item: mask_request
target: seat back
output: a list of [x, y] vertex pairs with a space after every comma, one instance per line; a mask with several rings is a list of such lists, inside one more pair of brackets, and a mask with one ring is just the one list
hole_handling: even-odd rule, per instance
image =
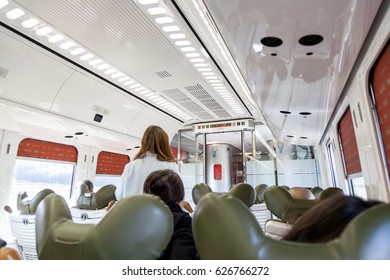
[[192, 196], [194, 204], [196, 205], [202, 197], [206, 194], [210, 192], [212, 192], [212, 190], [207, 184], [203, 183], [199, 183], [194, 186], [192, 190]]
[[271, 239], [264, 234], [254, 217], [244, 205], [231, 195], [218, 195], [211, 193], [204, 196], [195, 209], [193, 217], [193, 228], [195, 243], [202, 260], [217, 260], [234, 259], [238, 260], [253, 259], [265, 260], [290, 259], [313, 260], [328, 259], [390, 259], [390, 205], [386, 204], [373, 207], [361, 213], [348, 224], [340, 237], [326, 243], [303, 243]]
[[229, 193], [235, 197], [236, 197], [242, 201], [248, 208], [252, 206], [254, 204], [256, 197], [256, 192], [254, 188], [249, 184], [245, 183], [238, 183], [232, 187]]
[[15, 239], [15, 242], [19, 251], [20, 256], [25, 260], [34, 260], [38, 259], [36, 248], [35, 220], [36, 214], [25, 214], [14, 212], [8, 216], [9, 218], [11, 229], [12, 234]]
[[255, 187], [256, 197], [255, 203], [257, 204], [265, 202], [264, 201], [264, 194], [266, 190], [269, 186], [266, 184], [260, 184]]
[[85, 184], [82, 184], [79, 189], [80, 189], [80, 195], [77, 200], [76, 208], [93, 210], [100, 209], [106, 207], [111, 200], [116, 200], [115, 192], [116, 186], [111, 184], [102, 187], [96, 192], [89, 192]]
[[28, 199], [28, 196], [26, 192], [20, 193], [18, 194], [17, 199], [17, 209], [20, 213], [25, 214], [35, 214], [37, 207], [42, 200], [48, 195], [54, 192], [53, 190], [49, 189], [43, 189], [35, 195], [32, 199]]
[[197, 204], [203, 196], [211, 192], [218, 194], [223, 194], [228, 193], [238, 198], [245, 204], [249, 207], [250, 207], [254, 204], [256, 197], [256, 192], [253, 187], [249, 184], [245, 183], [239, 183], [235, 185], [231, 188], [229, 192], [213, 192], [211, 188], [206, 184], [202, 183], [198, 183], [200, 184], [196, 184], [192, 190], [192, 195], [194, 203]]
[[293, 187], [288, 190], [288, 191], [294, 199], [315, 200], [313, 199], [316, 199], [314, 195], [310, 190], [303, 187]]
[[312, 192], [316, 199], [318, 199], [319, 195], [323, 190], [324, 189], [318, 186], [316, 186], [310, 189], [311, 193]]
[[[297, 218], [316, 204], [316, 200], [312, 199], [297, 199], [293, 197], [289, 191], [282, 187], [273, 186], [268, 188], [265, 192], [264, 197], [266, 205], [270, 212], [278, 218], [285, 222], [290, 223], [294, 223]], [[307, 191], [311, 193], [308, 189]]]
[[321, 191], [318, 196], [318, 200], [321, 201], [332, 196], [337, 195], [344, 195], [344, 193], [342, 189], [335, 187], [329, 187], [331, 188], [327, 188]]
[[71, 214], [65, 200], [56, 194], [51, 194], [44, 199], [37, 209], [36, 216], [37, 251], [39, 259], [54, 260], [76, 259], [85, 260], [105, 259], [109, 260], [154, 259], [158, 258], [169, 242], [173, 231], [173, 216], [167, 205], [157, 196], [146, 194], [128, 197], [120, 200], [116, 204], [98, 224], [79, 224], [72, 221]]

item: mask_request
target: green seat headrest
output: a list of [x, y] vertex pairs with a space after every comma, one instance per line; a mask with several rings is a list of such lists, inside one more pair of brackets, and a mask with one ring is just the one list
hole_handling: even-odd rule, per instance
[[44, 189], [39, 192], [31, 199], [29, 200], [26, 192], [20, 193], [18, 194], [17, 199], [17, 209], [20, 213], [25, 214], [35, 214], [37, 208], [40, 202], [48, 195], [54, 193], [54, 191], [50, 189]]
[[63, 197], [52, 193], [46, 197], [38, 207], [36, 214], [36, 239], [38, 259], [55, 260], [93, 260], [102, 259], [109, 260], [154, 259], [158, 258], [169, 242], [173, 231], [173, 216], [167, 205], [157, 196], [145, 194], [127, 197], [119, 201], [102, 219], [98, 224], [78, 224], [73, 222], [68, 206]]
[[253, 259], [265, 260], [290, 259], [313, 260], [328, 259], [383, 259], [390, 260], [390, 204], [386, 204], [375, 206], [359, 214], [345, 228], [340, 237], [326, 243], [305, 243], [277, 240], [265, 236], [255, 217], [244, 204], [231, 195], [219, 195], [209, 192], [198, 204], [193, 215], [193, 229], [195, 242], [201, 259], [208, 260], [219, 260], [234, 259], [238, 260]]

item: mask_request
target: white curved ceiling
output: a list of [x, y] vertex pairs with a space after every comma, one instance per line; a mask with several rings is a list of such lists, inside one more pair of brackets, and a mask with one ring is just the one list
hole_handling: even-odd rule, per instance
[[[142, 5], [145, 1], [134, 0], [100, 1], [92, 0], [76, 1], [10, 0], [0, 11], [2, 26], [34, 44], [44, 52], [48, 51], [59, 61], [63, 61], [78, 72], [86, 73], [115, 88], [122, 97], [107, 98], [107, 105], [113, 104], [112, 108], [126, 96], [142, 102], [152, 111], [140, 110], [140, 114], [128, 116], [136, 122], [151, 122], [160, 115], [171, 120], [167, 126], [175, 128], [196, 122], [248, 117], [267, 124], [277, 141], [306, 145], [314, 145], [318, 143], [340, 95], [380, 4], [381, 0], [296, 0], [292, 1], [242, 0], [182, 0], [170, 1], [154, 0], [152, 4]], [[75, 85], [83, 79], [69, 78], [54, 100], [51, 109], [60, 113]], [[126, 107], [120, 112], [107, 116], [107, 128], [120, 133], [133, 135], [117, 122], [126, 120]], [[80, 109], [93, 107], [93, 86], [79, 99], [84, 105], [74, 111], [76, 118], [81, 118]], [[316, 45], [306, 46], [299, 43], [300, 38], [315, 34], [322, 36], [323, 40]], [[269, 47], [260, 41], [264, 37], [278, 38], [283, 42], [279, 46]], [[7, 13], [17, 7], [25, 13], [14, 19]], [[104, 104], [104, 93], [100, 87], [96, 100]], [[32, 18], [38, 19], [39, 23], [30, 27], [24, 22]], [[31, 99], [36, 105], [24, 104], [38, 108], [49, 104], [39, 105], [38, 99]], [[179, 32], [169, 32], [166, 28], [174, 26], [180, 28]], [[44, 35], [40, 34], [45, 26], [53, 29]], [[156, 7], [165, 9], [165, 14], [156, 14]], [[62, 35], [62, 39], [56, 41], [53, 35]], [[82, 58], [86, 53], [91, 53], [94, 57]], [[70, 41], [74, 44], [67, 47], [62, 44]], [[162, 18], [168, 18], [168, 22], [161, 24]], [[77, 49], [83, 49], [84, 53], [77, 53]], [[112, 67], [114, 72], [106, 73]], [[103, 68], [106, 63], [110, 68]]]

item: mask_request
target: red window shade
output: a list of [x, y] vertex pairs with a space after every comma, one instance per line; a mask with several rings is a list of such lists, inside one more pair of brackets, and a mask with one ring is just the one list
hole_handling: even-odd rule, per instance
[[347, 175], [353, 174], [361, 172], [361, 166], [358, 152], [356, 139], [353, 125], [352, 116], [350, 109], [348, 108], [341, 119], [339, 123], [339, 130], [344, 159], [345, 164], [346, 174]]
[[381, 135], [385, 152], [386, 162], [388, 167], [390, 167], [390, 47], [389, 49], [390, 44], [388, 41], [387, 46], [377, 62], [373, 72], [373, 77], [372, 81], [373, 85], [373, 90], [375, 101], [375, 105], [378, 118]]
[[25, 157], [46, 159], [62, 161], [71, 162], [77, 163], [77, 156], [78, 152], [76, 148], [73, 146], [56, 143], [45, 141], [27, 138], [20, 142], [18, 149], [17, 156]]
[[129, 156], [127, 155], [120, 154], [103, 151], [99, 153], [97, 163], [97, 167], [96, 174], [113, 175], [121, 175], [123, 172], [125, 166], [130, 160]]

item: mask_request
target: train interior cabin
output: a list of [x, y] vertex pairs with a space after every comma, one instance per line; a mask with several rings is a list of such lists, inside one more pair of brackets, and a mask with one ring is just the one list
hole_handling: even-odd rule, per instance
[[[389, 214], [390, 192], [390, 42], [390, 1], [386, 0], [273, 0], [154, 0], [82, 1], [0, 0], [0, 238], [24, 260], [53, 259], [153, 259], [155, 250], [161, 250], [166, 239], [157, 239], [149, 229], [144, 235], [160, 243], [147, 242], [128, 256], [118, 242], [122, 237], [102, 245], [92, 243], [109, 234], [107, 228], [134, 229], [138, 224], [117, 224], [114, 219], [124, 219], [125, 211], [133, 211], [134, 219], [145, 217], [136, 215], [137, 209], [119, 202], [110, 209], [124, 169], [141, 150], [143, 133], [151, 125], [160, 126], [168, 134], [170, 148], [177, 162], [185, 192], [184, 199], [192, 212], [194, 232], [202, 259], [390, 259], [390, 242], [382, 233], [390, 228]], [[281, 240], [292, 228], [291, 215], [301, 214], [323, 200], [336, 194], [379, 201], [387, 205], [354, 222], [342, 240], [316, 248], [285, 244]], [[76, 242], [83, 240], [85, 252], [64, 243], [54, 248], [44, 239], [55, 216], [67, 229], [53, 229], [60, 237], [67, 234]], [[157, 202], [147, 197], [128, 199], [143, 209], [147, 204], [162, 221], [169, 220]], [[234, 248], [233, 243], [217, 253], [205, 235], [218, 233], [215, 243], [222, 247], [232, 232], [239, 236], [242, 249]], [[353, 251], [349, 239], [357, 228], [370, 249]], [[253, 227], [259, 239], [254, 243], [245, 230]], [[82, 182], [87, 179], [94, 183], [93, 193]], [[363, 221], [371, 221], [372, 233], [362, 225]], [[232, 218], [232, 225], [222, 224], [227, 215]], [[47, 214], [37, 214], [39, 208], [46, 209]], [[264, 243], [265, 248], [257, 248], [257, 243]], [[163, 234], [171, 235], [168, 227]], [[233, 229], [238, 225], [243, 232]]]

